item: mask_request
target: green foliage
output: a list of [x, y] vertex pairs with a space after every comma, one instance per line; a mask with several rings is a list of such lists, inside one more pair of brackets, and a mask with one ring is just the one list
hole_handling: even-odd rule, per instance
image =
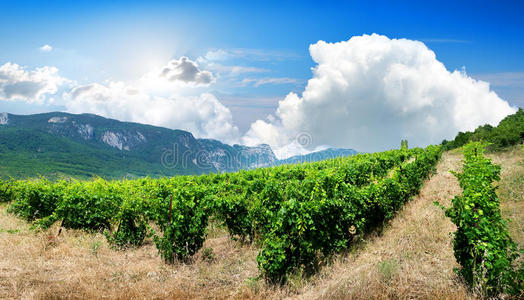
[[101, 179], [97, 179], [89, 182], [74, 182], [68, 185], [63, 189], [62, 198], [58, 202], [52, 215], [41, 220], [40, 225], [45, 228], [49, 226], [60, 219], [62, 227], [74, 229], [99, 230], [111, 228], [111, 221], [114, 216], [117, 215], [118, 209], [122, 201], [122, 197], [114, 183], [105, 181]]
[[508, 116], [499, 123], [497, 127], [494, 127], [488, 124], [479, 127], [473, 132], [459, 132], [455, 139], [451, 141], [444, 140], [442, 143], [444, 150], [448, 150], [460, 147], [465, 145], [472, 141], [480, 141], [489, 142], [488, 149], [491, 150], [499, 150], [505, 147], [518, 144], [524, 142], [524, 110], [521, 108], [514, 114]]
[[63, 188], [65, 187], [66, 183], [62, 181], [55, 183], [50, 183], [47, 179], [43, 178], [38, 180], [28, 181], [23, 185], [19, 185], [19, 189], [15, 192], [15, 195], [11, 195], [15, 200], [9, 207], [9, 212], [13, 213], [29, 221], [50, 216], [56, 208], [57, 204], [63, 196]]
[[252, 219], [249, 214], [249, 196], [253, 191], [246, 185], [250, 184], [241, 176], [232, 176], [229, 174], [224, 174], [221, 183], [217, 185], [215, 200], [211, 202], [216, 215], [226, 226], [230, 234], [233, 239], [239, 238], [243, 243], [248, 236], [252, 240], [253, 234]]
[[9, 202], [13, 200], [14, 190], [16, 187], [16, 182], [12, 180], [4, 180], [0, 179], [0, 203], [5, 202]]
[[[281, 188], [273, 188], [269, 200], [262, 199], [263, 204], [258, 208], [259, 214], [254, 216], [254, 220], [267, 226], [262, 227], [263, 247], [257, 258], [260, 270], [267, 280], [274, 283], [285, 281], [288, 274], [302, 268], [307, 274], [314, 272], [325, 258], [348, 247], [354, 235], [367, 232], [391, 217], [411, 195], [418, 192], [423, 180], [432, 172], [441, 153], [440, 147], [428, 147], [425, 151], [416, 148], [411, 154], [417, 154], [417, 159], [410, 163], [400, 164], [391, 177], [375, 178], [367, 185], [362, 187], [351, 184], [343, 174], [334, 169], [310, 170], [302, 180], [290, 180]], [[275, 183], [268, 182], [267, 187], [279, 186]], [[271, 201], [273, 205], [265, 204]]]
[[386, 282], [389, 282], [392, 278], [395, 273], [397, 268], [398, 268], [398, 265], [396, 261], [384, 260], [378, 264], [378, 269], [383, 278]]
[[495, 296], [501, 293], [518, 294], [521, 290], [524, 280], [522, 266], [520, 271], [515, 270], [514, 262], [518, 256], [517, 245], [513, 242], [506, 229], [506, 223], [501, 216], [499, 200], [495, 192], [496, 188], [491, 184], [499, 179], [500, 167], [491, 163], [490, 159], [482, 157], [486, 144], [477, 142], [471, 142], [464, 147], [464, 164], [462, 172], [455, 173], [464, 192], [453, 199], [451, 207], [446, 209], [446, 215], [458, 226], [455, 233], [454, 246], [455, 256], [461, 267], [458, 272], [472, 288], [487, 296]]
[[[186, 170], [164, 168], [159, 161], [150, 161], [150, 157], [145, 157], [139, 152], [128, 153], [105, 145], [88, 144], [81, 141], [71, 140], [70, 138], [57, 136], [51, 133], [36, 129], [18, 128], [11, 128], [0, 125], [0, 162], [0, 178], [11, 176], [18, 178], [26, 178], [41, 175], [54, 180], [66, 178], [89, 179], [98, 176], [106, 178], [120, 178], [129, 177], [134, 178], [149, 175], [157, 177], [200, 172], [194, 166]], [[160, 157], [160, 153], [153, 157]]]
[[105, 234], [109, 243], [121, 249], [126, 248], [130, 246], [137, 247], [141, 246], [147, 234], [149, 226], [143, 213], [145, 209], [145, 204], [141, 198], [131, 197], [123, 200], [117, 213], [113, 219], [113, 223], [116, 224], [116, 229], [114, 232], [110, 233], [106, 231]]
[[401, 149], [403, 149], [407, 150], [408, 148], [408, 140], [401, 140]]
[[291, 273], [312, 274], [332, 255], [347, 248], [355, 238], [372, 230], [393, 216], [406, 200], [418, 192], [424, 179], [433, 171], [441, 153], [441, 146], [432, 146], [425, 148], [403, 149], [370, 154], [359, 154], [354, 156], [298, 165], [288, 165], [231, 173], [167, 178], [108, 181], [97, 179], [89, 181], [61, 181], [54, 183], [45, 180], [33, 181], [16, 181], [13, 186], [11, 211], [45, 228], [56, 222], [67, 228], [104, 231], [109, 243], [118, 248], [139, 247], [150, 232], [161, 257], [167, 262], [186, 261], [201, 248], [205, 239], [209, 216], [213, 216], [226, 226], [232, 238], [254, 243], [261, 248], [257, 259], [260, 271], [265, 279], [273, 283], [284, 282]]
[[[189, 182], [183, 186], [177, 189], [173, 195], [172, 206], [171, 210], [167, 209], [168, 215], [168, 222], [160, 225], [165, 228], [162, 236], [155, 235], [155, 243], [163, 259], [168, 263], [173, 263], [175, 258], [178, 260], [185, 260], [196, 253], [202, 247], [205, 237], [209, 214], [208, 209], [205, 204], [206, 189], [192, 182]], [[171, 215], [169, 219], [169, 211]]]

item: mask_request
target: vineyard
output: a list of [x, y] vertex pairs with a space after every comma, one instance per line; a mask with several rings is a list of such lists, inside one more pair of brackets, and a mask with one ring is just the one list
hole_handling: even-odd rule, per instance
[[267, 168], [231, 173], [196, 176], [182, 176], [170, 178], [109, 181], [98, 179], [90, 181], [63, 181], [51, 182], [45, 179], [2, 182], [0, 189], [2, 201], [11, 202], [8, 211], [32, 222], [34, 227], [45, 229], [58, 222], [60, 227], [103, 232], [109, 241], [115, 248], [140, 247], [146, 238], [152, 238], [162, 258], [168, 263], [186, 261], [202, 247], [210, 218], [220, 220], [233, 238], [246, 243], [253, 243], [260, 249], [257, 260], [261, 275], [269, 282], [284, 282], [289, 274], [300, 269], [310, 273], [315, 272], [324, 260], [348, 247], [352, 242], [392, 217], [405, 201], [418, 192], [424, 180], [431, 174], [441, 154], [441, 147], [430, 146], [425, 149], [403, 149], [371, 154], [363, 154], [314, 163]]

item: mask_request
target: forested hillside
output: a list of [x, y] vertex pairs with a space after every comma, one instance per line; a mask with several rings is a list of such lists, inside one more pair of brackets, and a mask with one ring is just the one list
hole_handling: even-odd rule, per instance
[[487, 147], [491, 150], [498, 150], [506, 147], [524, 142], [524, 110], [521, 107], [517, 112], [504, 118], [496, 127], [494, 127], [488, 124], [480, 126], [473, 132], [459, 132], [455, 139], [451, 141], [444, 140], [442, 144], [445, 150], [454, 149], [462, 146], [471, 141], [484, 141], [492, 144]]

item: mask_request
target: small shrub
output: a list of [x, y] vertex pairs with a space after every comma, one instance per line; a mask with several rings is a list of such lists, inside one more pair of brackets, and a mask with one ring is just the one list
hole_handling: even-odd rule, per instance
[[[205, 239], [206, 228], [208, 223], [208, 217], [209, 211], [205, 204], [206, 190], [204, 187], [189, 182], [184, 189], [178, 188], [174, 194], [172, 203], [171, 218], [166, 218], [169, 224], [161, 224], [165, 229], [162, 236], [155, 235], [154, 240], [162, 258], [168, 263], [173, 263], [175, 259], [182, 261], [186, 260], [197, 252], [202, 246]], [[169, 207], [166, 208], [163, 214], [169, 214]], [[169, 203], [169, 198], [165, 202]]]
[[142, 199], [133, 197], [132, 198], [124, 200], [121, 205], [116, 216], [114, 217], [113, 222], [116, 226], [115, 232], [105, 232], [108, 242], [117, 248], [123, 249], [129, 247], [138, 247], [142, 245], [147, 235], [148, 229], [149, 227], [143, 213], [145, 209]]

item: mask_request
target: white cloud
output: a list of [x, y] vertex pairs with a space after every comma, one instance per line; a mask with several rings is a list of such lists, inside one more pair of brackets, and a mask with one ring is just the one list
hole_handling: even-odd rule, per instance
[[0, 67], [0, 100], [20, 100], [30, 102], [40, 102], [44, 100], [45, 96], [56, 93], [60, 85], [67, 81], [58, 75], [58, 69], [53, 67], [47, 67], [37, 68], [33, 70], [27, 70], [19, 65], [8, 62], [1, 66]]
[[247, 144], [268, 143], [277, 151], [293, 142], [298, 132], [307, 132], [311, 137], [311, 142], [306, 147], [310, 150], [321, 145], [329, 145], [339, 147], [351, 147], [361, 151], [378, 151], [398, 147], [401, 139], [407, 138], [412, 146], [421, 146], [438, 143], [445, 139], [453, 138], [458, 131], [473, 130], [476, 126], [486, 123], [496, 125], [501, 119], [515, 111], [507, 102], [501, 99], [491, 90], [487, 82], [478, 81], [459, 71], [449, 72], [442, 63], [437, 60], [435, 54], [421, 42], [404, 39], [390, 39], [384, 36], [374, 34], [353, 37], [349, 40], [337, 43], [318, 42], [310, 46], [310, 54], [317, 65], [313, 70], [313, 75], [301, 96], [291, 92], [279, 104], [274, 120], [254, 122], [243, 140]]
[[47, 44], [39, 48], [40, 51], [45, 52], [49, 52], [53, 50], [53, 47]]

